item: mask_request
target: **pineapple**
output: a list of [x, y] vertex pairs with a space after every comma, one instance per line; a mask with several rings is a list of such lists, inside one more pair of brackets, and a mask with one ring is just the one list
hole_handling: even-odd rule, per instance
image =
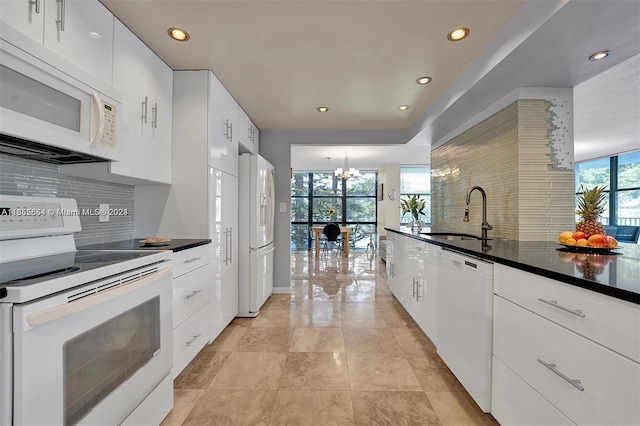
[[594, 234], [605, 234], [605, 227], [597, 220], [604, 211], [604, 206], [607, 195], [604, 191], [605, 187], [594, 186], [593, 188], [589, 189], [581, 187], [583, 194], [578, 199], [578, 205], [576, 214], [580, 216], [581, 220], [576, 226], [576, 231], [581, 231], [585, 233], [587, 238]]

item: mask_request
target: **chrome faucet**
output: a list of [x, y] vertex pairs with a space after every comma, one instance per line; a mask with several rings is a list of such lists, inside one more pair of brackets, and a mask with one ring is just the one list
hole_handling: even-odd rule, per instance
[[478, 190], [482, 196], [482, 225], [481, 236], [484, 242], [488, 239], [487, 231], [493, 229], [493, 226], [488, 223], [486, 219], [486, 209], [487, 211], [486, 195], [485, 191], [479, 186], [472, 186], [468, 191], [466, 198], [466, 205], [464, 217], [463, 222], [469, 222], [469, 206], [470, 202], [471, 194], [474, 190]]

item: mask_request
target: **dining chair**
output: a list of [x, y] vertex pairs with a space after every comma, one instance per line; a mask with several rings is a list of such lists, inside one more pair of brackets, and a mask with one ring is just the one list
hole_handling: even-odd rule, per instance
[[342, 240], [340, 226], [334, 223], [328, 223], [323, 229], [323, 234], [326, 238], [326, 240], [323, 248], [326, 253], [328, 242], [332, 242], [336, 243], [339, 247]]

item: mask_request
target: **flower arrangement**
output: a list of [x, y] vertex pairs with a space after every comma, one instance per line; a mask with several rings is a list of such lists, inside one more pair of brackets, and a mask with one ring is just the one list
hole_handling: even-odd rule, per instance
[[328, 211], [329, 221], [333, 221], [335, 220], [336, 210], [333, 208], [329, 208]]
[[402, 211], [404, 217], [407, 213], [411, 213], [413, 220], [417, 222], [420, 220], [420, 216], [424, 214], [424, 210], [426, 207], [426, 201], [420, 198], [420, 195], [416, 194], [417, 195], [408, 195], [407, 198], [400, 200], [400, 207]]

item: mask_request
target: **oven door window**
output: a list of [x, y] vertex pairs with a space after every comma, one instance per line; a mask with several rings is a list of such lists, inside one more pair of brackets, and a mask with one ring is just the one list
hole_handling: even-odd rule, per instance
[[161, 345], [160, 326], [160, 297], [155, 297], [67, 341], [63, 346], [64, 384], [64, 425], [74, 425], [87, 414], [116, 388], [154, 357]]

